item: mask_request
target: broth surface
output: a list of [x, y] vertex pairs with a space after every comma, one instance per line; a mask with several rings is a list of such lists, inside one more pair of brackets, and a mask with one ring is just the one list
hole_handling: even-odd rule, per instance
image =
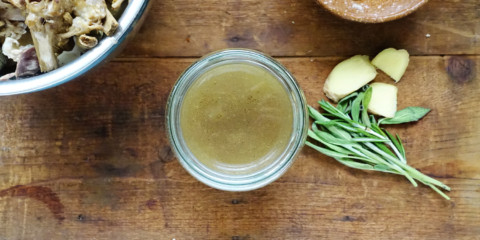
[[246, 173], [264, 166], [275, 160], [284, 150], [288, 143], [293, 129], [293, 110], [286, 90], [280, 82], [269, 72], [261, 67], [243, 63], [233, 63], [215, 67], [207, 71], [198, 78], [187, 91], [180, 111], [180, 121], [183, 137], [188, 147], [194, 156], [209, 168], [225, 172]]

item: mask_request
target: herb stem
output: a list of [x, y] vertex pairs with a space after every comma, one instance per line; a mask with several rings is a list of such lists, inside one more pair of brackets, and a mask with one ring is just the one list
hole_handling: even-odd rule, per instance
[[365, 143], [365, 145], [382, 156], [389, 161], [393, 163], [389, 166], [391, 166], [395, 169], [401, 173], [411, 182], [414, 187], [417, 187], [418, 185], [412, 177], [405, 171], [404, 164], [400, 161], [388, 154], [378, 148], [374, 145], [370, 143]]
[[367, 130], [365, 130], [373, 135], [377, 136], [377, 137], [382, 139], [389, 140], [386, 143], [394, 152], [400, 160], [401, 161], [405, 163], [407, 162], [405, 158], [403, 156], [395, 146], [391, 140], [387, 137], [381, 135], [372, 130], [373, 129], [367, 128]]

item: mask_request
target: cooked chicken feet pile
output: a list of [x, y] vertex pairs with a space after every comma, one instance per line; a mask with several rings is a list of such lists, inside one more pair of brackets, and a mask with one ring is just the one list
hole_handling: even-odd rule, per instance
[[118, 11], [124, 0], [107, 0], [110, 6], [110, 10], [104, 0], [0, 0], [0, 41], [2, 45], [2, 53], [0, 57], [0, 70], [7, 65], [10, 60], [16, 62], [16, 71], [0, 77], [0, 81], [14, 77], [19, 78], [53, 70], [72, 60], [72, 56], [76, 57], [85, 51], [96, 46], [100, 37], [104, 34], [108, 36], [112, 35], [118, 27], [117, 21], [110, 11]]

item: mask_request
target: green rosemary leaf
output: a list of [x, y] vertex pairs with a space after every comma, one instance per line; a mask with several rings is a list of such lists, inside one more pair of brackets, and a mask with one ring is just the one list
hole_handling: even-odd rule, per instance
[[336, 159], [336, 160], [345, 165], [350, 167], [362, 170], [374, 170], [374, 167], [372, 165], [358, 162], [345, 159], [341, 158], [340, 159]]
[[319, 128], [318, 128], [316, 124], [312, 124], [312, 131], [316, 134], [319, 132], [321, 132]]
[[363, 124], [368, 127], [371, 127], [371, 124], [369, 116], [367, 110], [371, 99], [372, 93], [372, 89], [373, 88], [369, 87], [368, 88], [365, 92], [362, 102], [362, 114], [361, 112], [362, 120]]
[[385, 165], [382, 165], [378, 164], [374, 166], [374, 170], [383, 172], [390, 173], [399, 174], [398, 172]]
[[387, 139], [369, 138], [362, 138], [358, 137], [360, 138], [353, 138], [352, 141], [357, 142], [377, 142], [381, 143], [384, 142], [388, 142], [388, 140]]
[[336, 124], [340, 121], [338, 120], [331, 120], [329, 121], [315, 121], [316, 124], [321, 125], [326, 127], [327, 126], [331, 126], [338, 125]]
[[340, 111], [334, 107], [328, 102], [324, 100], [320, 100], [319, 103], [322, 109], [323, 109], [330, 114], [346, 121], [351, 121], [351, 120], [348, 116], [348, 115]]
[[349, 104], [345, 109], [343, 112], [344, 114], [348, 115], [349, 111], [350, 112], [352, 108], [352, 106], [350, 102]]
[[394, 157], [396, 157], [396, 155], [386, 146], [385, 145], [385, 144], [378, 143], [374, 143], [375, 145], [376, 146], [386, 153]]
[[372, 124], [371, 128], [373, 125], [377, 125], [377, 123], [375, 117], [372, 115], [370, 115], [370, 121]]
[[[398, 150], [401, 150], [399, 149], [403, 148], [396, 138], [396, 137], [391, 134], [387, 131], [384, 132], [388, 135], [388, 136], [391, 141]], [[405, 155], [400, 151], [399, 151], [402, 155], [403, 156]], [[406, 161], [405, 157], [404, 160]]]
[[342, 103], [338, 103], [336, 107], [338, 110], [344, 113], [346, 112], [346, 108], [347, 108], [349, 104], [348, 102], [344, 102]]
[[360, 125], [356, 125], [358, 126], [353, 128], [355, 129], [351, 131], [357, 133], [360, 133], [368, 137], [375, 138], [379, 138], [373, 134], [367, 131], [369, 130], [369, 129]]
[[331, 150], [336, 151], [343, 154], [348, 155], [353, 154], [352, 152], [348, 150], [338, 146], [331, 144], [323, 139], [314, 132], [309, 130], [308, 134], [309, 136], [310, 137], [321, 143], [327, 147]]
[[429, 186], [435, 191], [443, 197], [448, 200], [450, 200], [450, 197], [446, 195], [446, 194], [439, 190], [438, 188], [431, 184], [426, 184]]
[[323, 115], [314, 108], [310, 106], [308, 106], [308, 110], [310, 117], [311, 117], [318, 121], [323, 120], [324, 120], [324, 119]]
[[361, 115], [362, 117], [361, 120], [362, 118], [361, 122], [366, 126], [370, 128], [371, 127], [371, 123], [367, 112], [364, 110], [362, 110]]
[[307, 135], [311, 138], [312, 138], [317, 141], [319, 142], [323, 142], [322, 141], [313, 131], [309, 129], [307, 133]]
[[308, 146], [328, 156], [335, 158], [347, 158], [350, 156], [340, 153], [339, 153], [335, 151], [330, 150], [326, 148], [320, 147], [312, 143], [307, 141], [306, 144]]
[[337, 122], [336, 125], [348, 131], [353, 132], [359, 132], [357, 133], [361, 132], [361, 130], [357, 128], [353, 127], [347, 123], [343, 122]]
[[315, 132], [317, 136], [323, 139], [327, 142], [331, 144], [340, 146], [345, 145], [351, 145], [352, 143], [351, 141], [339, 138], [336, 137], [324, 131], [317, 131], [319, 132]]
[[358, 95], [358, 92], [354, 92], [349, 95], [341, 99], [338, 103], [339, 104], [347, 103], [351, 100]]
[[353, 121], [358, 122], [359, 120], [359, 116], [361, 108], [361, 104], [364, 96], [365, 94], [362, 92], [358, 94], [358, 95], [352, 103], [351, 116]]
[[399, 150], [401, 154], [402, 154], [405, 159], [406, 159], [406, 155], [404, 147], [402, 142], [398, 134], [396, 134], [397, 140], [398, 138], [399, 146]]
[[335, 136], [341, 138], [345, 140], [349, 140], [349, 142], [352, 138], [350, 134], [346, 131], [342, 129], [335, 126], [326, 126], [327, 129]]
[[364, 96], [362, 102], [364, 109], [365, 113], [366, 112], [372, 96], [372, 88], [370, 87], [368, 87], [364, 94]]
[[359, 94], [356, 92], [353, 93], [344, 98], [338, 102], [336, 108], [340, 110], [340, 111], [344, 113], [348, 113], [350, 110], [348, 109], [351, 109], [351, 101], [353, 101], [354, 97], [355, 97]]

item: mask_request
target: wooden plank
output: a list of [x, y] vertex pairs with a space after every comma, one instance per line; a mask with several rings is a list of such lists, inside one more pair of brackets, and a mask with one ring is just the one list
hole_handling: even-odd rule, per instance
[[265, 1], [247, 0], [240, 1], [208, 0], [200, 2], [193, 2], [189, 0], [153, 0], [151, 8], [143, 27], [134, 40], [128, 45], [123, 53], [124, 57], [200, 56], [215, 50], [236, 47], [257, 49], [275, 56], [347, 56], [361, 53], [372, 55], [387, 47], [405, 48], [413, 55], [480, 54], [479, 40], [480, 36], [480, 3], [476, 0], [455, 1], [451, 0], [432, 0], [412, 15], [396, 21], [379, 24], [363, 24], [343, 20], [331, 14], [313, 0], [302, 1], [288, 0], [269, 0]]
[[[414, 188], [403, 177], [350, 169], [308, 148], [304, 148], [291, 169], [275, 183], [255, 191], [240, 193], [218, 191], [199, 183], [182, 168], [173, 155], [166, 139], [164, 115], [166, 100], [176, 78], [195, 59], [118, 59], [79, 79], [50, 90], [25, 95], [0, 97], [0, 221], [0, 236], [5, 239], [223, 239], [301, 239], [338, 238], [373, 239], [379, 236], [396, 239], [476, 239], [480, 234], [480, 148], [480, 115], [478, 111], [480, 96], [479, 65], [468, 65], [479, 61], [480, 57], [461, 58], [441, 57], [413, 57], [404, 78], [399, 83], [399, 108], [415, 105], [433, 108], [421, 122], [391, 129], [403, 137], [411, 165], [451, 186], [451, 202], [444, 200], [426, 186]], [[296, 76], [311, 105], [323, 97], [323, 80], [340, 58], [281, 58], [281, 62]], [[454, 66], [472, 66], [470, 73], [458, 72]], [[380, 74], [377, 80], [391, 82], [385, 75]]]

